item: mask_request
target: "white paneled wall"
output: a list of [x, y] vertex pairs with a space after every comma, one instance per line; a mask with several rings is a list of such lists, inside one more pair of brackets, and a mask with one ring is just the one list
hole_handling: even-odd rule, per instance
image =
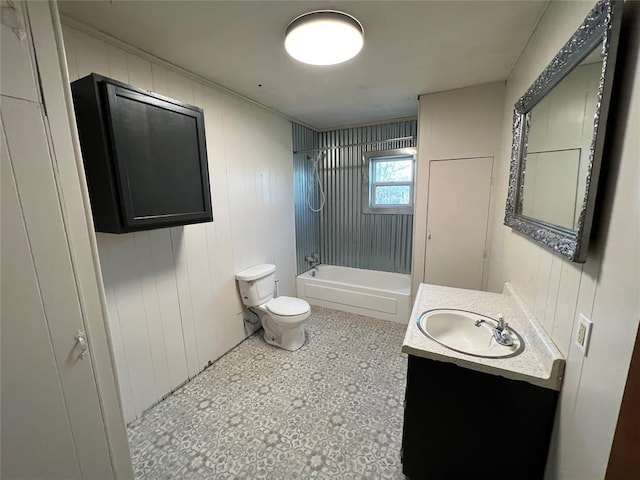
[[[495, 157], [500, 150], [500, 136], [503, 119], [503, 109], [505, 89], [504, 81], [419, 96], [418, 137], [418, 159], [417, 163], [412, 266], [412, 291], [414, 295], [420, 283], [429, 277], [425, 272], [425, 264], [427, 241], [427, 202], [429, 195], [430, 161]], [[486, 289], [488, 273], [486, 265], [483, 272], [482, 287]], [[490, 245], [490, 230], [487, 235], [487, 245]]]
[[[580, 24], [592, 6], [592, 2], [552, 2], [518, 61], [507, 83], [501, 151], [498, 158], [494, 201], [495, 209], [489, 283], [489, 290], [500, 291], [505, 280], [510, 280], [566, 357], [567, 363], [547, 469], [547, 479], [598, 479], [604, 477], [640, 315], [640, 205], [640, 175], [637, 156], [640, 149], [637, 132], [640, 128], [640, 109], [631, 107], [639, 104], [640, 76], [631, 77], [632, 65], [638, 62], [638, 48], [621, 49], [629, 64], [626, 76], [616, 78], [618, 105], [613, 109], [608, 128], [612, 131], [602, 169], [608, 171], [608, 181], [601, 184], [598, 200], [601, 204], [587, 261], [584, 265], [569, 262], [502, 225], [509, 170], [513, 105]], [[584, 357], [572, 341], [578, 313], [583, 313], [594, 322], [588, 356]]]
[[126, 420], [133, 420], [144, 410], [244, 339], [246, 335], [241, 304], [234, 278], [236, 272], [258, 263], [270, 262], [277, 264], [280, 294], [294, 295], [295, 257], [293, 181], [291, 126], [288, 121], [250, 103], [217, 90], [132, 49], [125, 49], [66, 25], [63, 29], [71, 81], [94, 72], [204, 108], [214, 222], [122, 235], [98, 234], [98, 245], [108, 304], [110, 330]]

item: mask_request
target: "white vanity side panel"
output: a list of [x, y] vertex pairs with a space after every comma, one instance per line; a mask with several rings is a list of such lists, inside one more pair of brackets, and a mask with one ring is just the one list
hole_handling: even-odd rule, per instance
[[[593, 5], [589, 2], [552, 2], [508, 79], [500, 151], [497, 161], [492, 246], [490, 257], [489, 290], [500, 291], [505, 280], [511, 281], [529, 307], [535, 312], [556, 344], [568, 359], [547, 470], [547, 479], [582, 478], [604, 478], [640, 314], [640, 248], [640, 201], [640, 176], [637, 159], [640, 110], [628, 108], [626, 123], [620, 118], [609, 118], [609, 128], [618, 127], [609, 159], [602, 168], [610, 168], [619, 163], [619, 171], [611, 175], [607, 186], [602, 218], [594, 235], [587, 262], [583, 265], [569, 262], [502, 226], [508, 180], [512, 133], [511, 128], [513, 105], [577, 28]], [[585, 358], [572, 341], [577, 314], [582, 312], [594, 322], [589, 354]], [[616, 78], [616, 89], [623, 89], [624, 105], [640, 105], [640, 75], [633, 78]], [[638, 62], [638, 51], [626, 48], [631, 63]], [[626, 10], [635, 10], [634, 28], [638, 29], [638, 8], [632, 9], [625, 5]]]
[[295, 295], [295, 250], [291, 123], [259, 107], [206, 85], [154, 58], [127, 46], [109, 43], [104, 39], [65, 25], [63, 29], [71, 81], [94, 72], [202, 107], [204, 112], [214, 222], [124, 235], [98, 234], [98, 245], [103, 267], [114, 351], [126, 420], [131, 421], [158, 400], [244, 339], [247, 333], [242, 317], [242, 305], [236, 290], [235, 272], [260, 263], [277, 264], [280, 295]]

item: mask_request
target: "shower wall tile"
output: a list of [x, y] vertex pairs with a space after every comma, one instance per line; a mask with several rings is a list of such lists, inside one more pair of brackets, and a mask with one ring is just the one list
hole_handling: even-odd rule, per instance
[[[322, 159], [322, 180], [327, 196], [327, 203], [320, 215], [320, 253], [322, 263], [351, 267], [410, 274], [411, 268], [413, 216], [397, 214], [362, 214], [362, 198], [363, 154], [370, 151], [415, 147], [417, 120], [399, 122], [331, 131], [321, 133], [321, 145], [332, 147], [379, 141], [383, 143], [327, 150]], [[411, 140], [383, 142], [388, 139], [411, 136]]]
[[[417, 127], [416, 119], [385, 124], [343, 129], [319, 133], [297, 124], [293, 124], [293, 149], [302, 153], [294, 153], [294, 165], [297, 261], [298, 275], [309, 269], [309, 265], [303, 258], [313, 252], [319, 252], [321, 263], [343, 266], [403, 273], [411, 273], [413, 215], [362, 214], [362, 156], [366, 152], [399, 148], [414, 147]], [[320, 212], [312, 212], [309, 204], [318, 209], [320, 203], [320, 194], [313, 173], [313, 160], [318, 155], [317, 151], [303, 151], [327, 147], [337, 147], [376, 141], [382, 143], [341, 148], [330, 148], [320, 155], [319, 166], [322, 187], [326, 196], [326, 203]], [[391, 138], [413, 136], [412, 140], [385, 142]]]
[[296, 258], [297, 273], [300, 274], [309, 269], [309, 265], [303, 258], [308, 255], [320, 252], [320, 236], [319, 232], [320, 214], [310, 209], [307, 203], [308, 199], [315, 210], [319, 207], [318, 185], [314, 181], [312, 160], [318, 153], [313, 151], [306, 152], [320, 147], [320, 133], [298, 124], [292, 123], [292, 143], [294, 152], [301, 151], [293, 154], [294, 177], [295, 213], [296, 243], [297, 260]]

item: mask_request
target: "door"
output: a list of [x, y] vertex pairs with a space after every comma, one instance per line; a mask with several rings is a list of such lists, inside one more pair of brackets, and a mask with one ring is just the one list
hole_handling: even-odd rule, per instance
[[76, 335], [86, 335], [59, 204], [40, 104], [1, 96], [0, 100], [2, 135], [2, 184], [1, 355], [1, 369], [2, 476], [8, 478], [104, 478], [112, 476], [106, 437], [90, 355], [83, 354], [84, 342], [76, 340]]
[[640, 430], [640, 329], [638, 329], [630, 364], [614, 437], [608, 462], [605, 480], [613, 480], [629, 478], [635, 478], [640, 470], [640, 458], [637, 454], [640, 450], [640, 438], [637, 434]]
[[13, 30], [22, 30], [23, 37], [2, 24], [2, 69], [10, 71], [15, 67], [24, 72], [23, 81], [3, 83], [0, 94], [1, 236], [1, 338], [0, 353], [2, 401], [0, 407], [2, 461], [0, 473], [1, 478], [114, 478], [114, 473], [91, 351], [87, 351], [86, 330], [70, 248], [62, 212], [49, 127], [35, 79], [37, 70], [33, 61], [27, 22]]
[[427, 237], [425, 257], [425, 283], [445, 286], [481, 290], [486, 256], [486, 242], [493, 161], [492, 157], [431, 161], [429, 169], [429, 183], [427, 213]]

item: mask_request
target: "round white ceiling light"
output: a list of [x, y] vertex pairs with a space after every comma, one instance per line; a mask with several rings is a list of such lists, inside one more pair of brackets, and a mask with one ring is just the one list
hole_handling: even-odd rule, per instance
[[301, 62], [314, 65], [331, 65], [341, 63], [350, 59], [359, 53], [363, 45], [363, 28], [359, 21], [352, 16], [342, 12], [330, 10], [318, 10], [301, 15], [292, 21], [286, 29], [285, 48], [292, 57]]

